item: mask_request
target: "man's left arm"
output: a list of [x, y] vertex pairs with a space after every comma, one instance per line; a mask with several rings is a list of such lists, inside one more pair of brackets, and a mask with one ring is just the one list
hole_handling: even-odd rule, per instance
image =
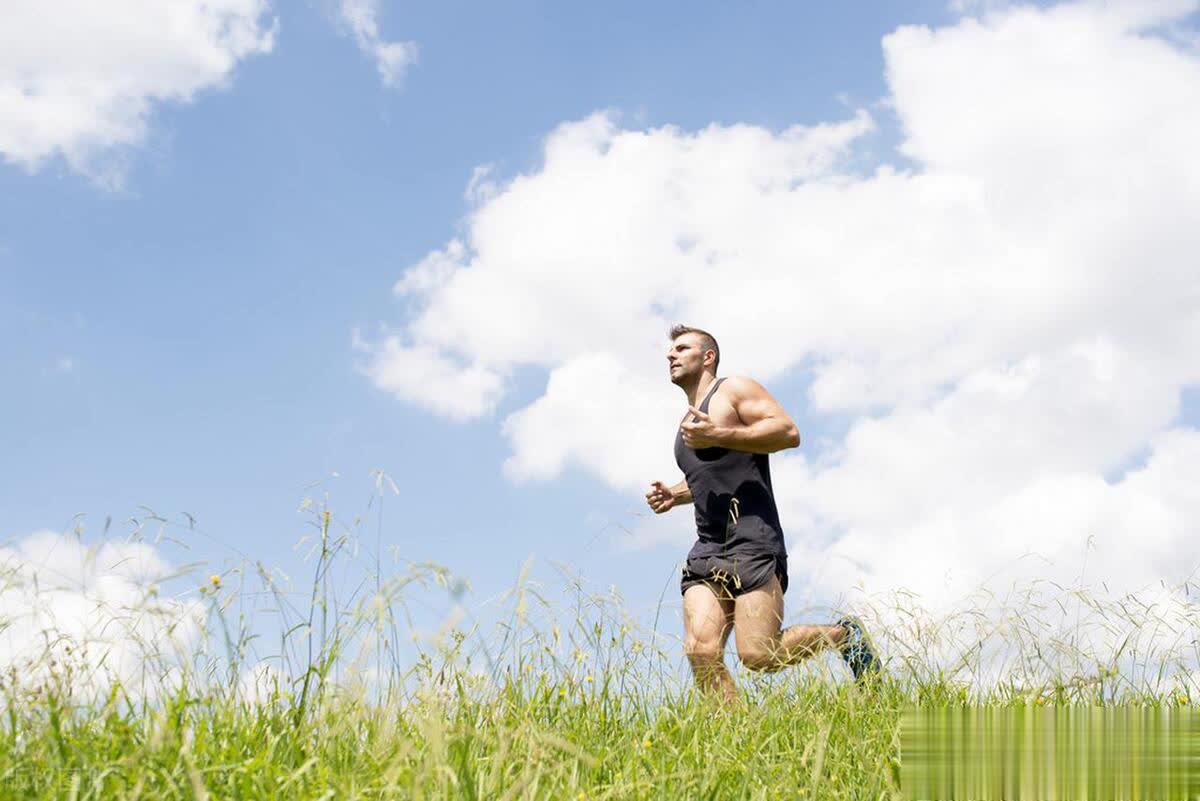
[[697, 423], [684, 423], [684, 442], [692, 447], [722, 447], [754, 453], [771, 453], [800, 445], [800, 435], [794, 422], [782, 407], [764, 387], [752, 379], [737, 377], [727, 379], [726, 386], [730, 391], [729, 399], [742, 424], [733, 426], [717, 426], [705, 415], [693, 409], [694, 413], [701, 418]]

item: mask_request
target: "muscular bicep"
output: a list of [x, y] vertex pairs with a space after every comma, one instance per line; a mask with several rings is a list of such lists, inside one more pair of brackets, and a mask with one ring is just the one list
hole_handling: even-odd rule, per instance
[[772, 418], [792, 422], [790, 417], [774, 397], [760, 384], [752, 379], [738, 377], [735, 381], [733, 401], [734, 410], [744, 425], [752, 425], [765, 419]]

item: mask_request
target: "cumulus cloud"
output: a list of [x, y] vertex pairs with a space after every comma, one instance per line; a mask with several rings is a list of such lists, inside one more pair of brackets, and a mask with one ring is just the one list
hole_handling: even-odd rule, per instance
[[140, 542], [108, 542], [89, 546], [77, 537], [44, 529], [0, 549], [0, 673], [18, 676], [20, 686], [27, 690], [58, 684], [70, 694], [86, 694], [119, 683], [128, 691], [147, 696], [172, 688], [203, 636], [204, 608], [199, 602], [186, 602], [159, 596], [159, 585], [173, 570], [153, 546]]
[[[562, 124], [547, 137], [539, 168], [492, 187], [466, 218], [464, 234], [410, 269], [395, 287], [412, 312], [404, 326], [364, 346], [364, 370], [381, 388], [454, 419], [492, 415], [517, 366], [546, 370], [546, 392], [499, 423], [512, 448], [505, 470], [514, 480], [549, 480], [576, 465], [623, 492], [671, 475], [670, 445], [683, 401], [664, 373], [667, 327], [676, 320], [703, 326], [719, 335], [724, 369], [776, 385], [784, 376], [811, 375], [805, 396], [781, 397], [786, 407], [808, 406], [845, 435], [775, 459], [776, 486], [791, 547], [794, 585], [826, 599], [856, 584], [868, 592], [908, 587], [944, 608], [982, 583], [1036, 576], [1077, 580], [1086, 547], [1090, 574], [1127, 588], [1188, 577], [1200, 556], [1188, 523], [1200, 509], [1200, 433], [1180, 418], [1181, 393], [1200, 381], [1200, 277], [1194, 257], [1200, 250], [1200, 167], [1191, 150], [1200, 137], [1200, 55], [1180, 37], [1197, 2], [1077, 3], [1045, 8], [1004, 4], [938, 29], [904, 26], [883, 39], [889, 105], [901, 127], [901, 159], [864, 170], [861, 155], [877, 123], [865, 109], [841, 121], [775, 131], [744, 125], [628, 130], [610, 113]], [[646, 542], [687, 526], [652, 519], [639, 530]]]
[[416, 62], [418, 54], [418, 45], [413, 41], [389, 42], [380, 38], [378, 20], [380, 9], [380, 0], [340, 0], [339, 11], [342, 20], [347, 26], [360, 50], [374, 61], [384, 86], [391, 88], [400, 88], [404, 76], [410, 66]]
[[32, 171], [59, 155], [73, 169], [108, 184], [119, 184], [122, 176], [121, 152], [144, 141], [154, 105], [169, 101], [188, 103], [201, 91], [225, 86], [238, 63], [251, 55], [272, 50], [275, 25], [267, 18], [267, 0], [114, 0], [100, 4], [85, 0], [12, 0], [0, 13], [0, 150], [5, 160]]
[[[614, 487], [640, 487], [640, 471], [652, 464], [661, 472], [669, 469], [670, 452], [662, 445], [663, 432], [672, 432], [677, 408], [655, 402], [660, 386], [642, 372], [634, 371], [609, 353], [583, 354], [552, 370], [544, 394], [532, 404], [506, 418], [501, 429], [510, 440], [524, 444], [504, 464], [505, 473], [517, 482], [555, 478], [572, 460], [592, 472]], [[595, 390], [606, 385], [630, 390], [619, 395]], [[625, 443], [623, 448], [611, 447], [615, 435]]]
[[403, 346], [397, 336], [389, 336], [379, 343], [368, 342], [356, 334], [354, 344], [356, 349], [369, 356], [362, 370], [381, 388], [420, 405], [434, 413], [454, 420], [463, 421], [477, 417], [491, 407], [503, 392], [502, 376], [494, 370], [480, 365], [465, 366], [435, 348], [423, 345]]

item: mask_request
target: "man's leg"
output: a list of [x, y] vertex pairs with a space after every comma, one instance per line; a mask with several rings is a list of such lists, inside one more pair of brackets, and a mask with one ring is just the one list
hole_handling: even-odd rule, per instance
[[826, 648], [837, 648], [846, 636], [846, 631], [841, 625], [797, 625], [781, 630], [783, 614], [783, 594], [777, 577], [773, 575], [766, 585], [738, 596], [735, 602], [734, 623], [738, 653], [743, 664], [749, 669], [759, 671], [774, 671], [801, 661]]
[[733, 623], [734, 603], [730, 597], [719, 598], [708, 585], [700, 584], [688, 587], [683, 597], [685, 636], [684, 647], [698, 686], [705, 692], [714, 691], [724, 700], [732, 701], [737, 699], [735, 685], [724, 663], [724, 649]]

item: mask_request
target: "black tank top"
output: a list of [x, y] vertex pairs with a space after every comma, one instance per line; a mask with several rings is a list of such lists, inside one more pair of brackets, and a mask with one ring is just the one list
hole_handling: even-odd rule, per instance
[[[677, 431], [674, 449], [677, 464], [684, 474], [694, 501], [698, 541], [693, 549], [693, 555], [758, 552], [784, 553], [783, 535], [773, 494], [767, 454], [758, 454], [718, 447], [694, 449], [684, 444], [682, 431]], [[707, 414], [711, 398], [725, 379], [716, 380], [698, 408]]]

